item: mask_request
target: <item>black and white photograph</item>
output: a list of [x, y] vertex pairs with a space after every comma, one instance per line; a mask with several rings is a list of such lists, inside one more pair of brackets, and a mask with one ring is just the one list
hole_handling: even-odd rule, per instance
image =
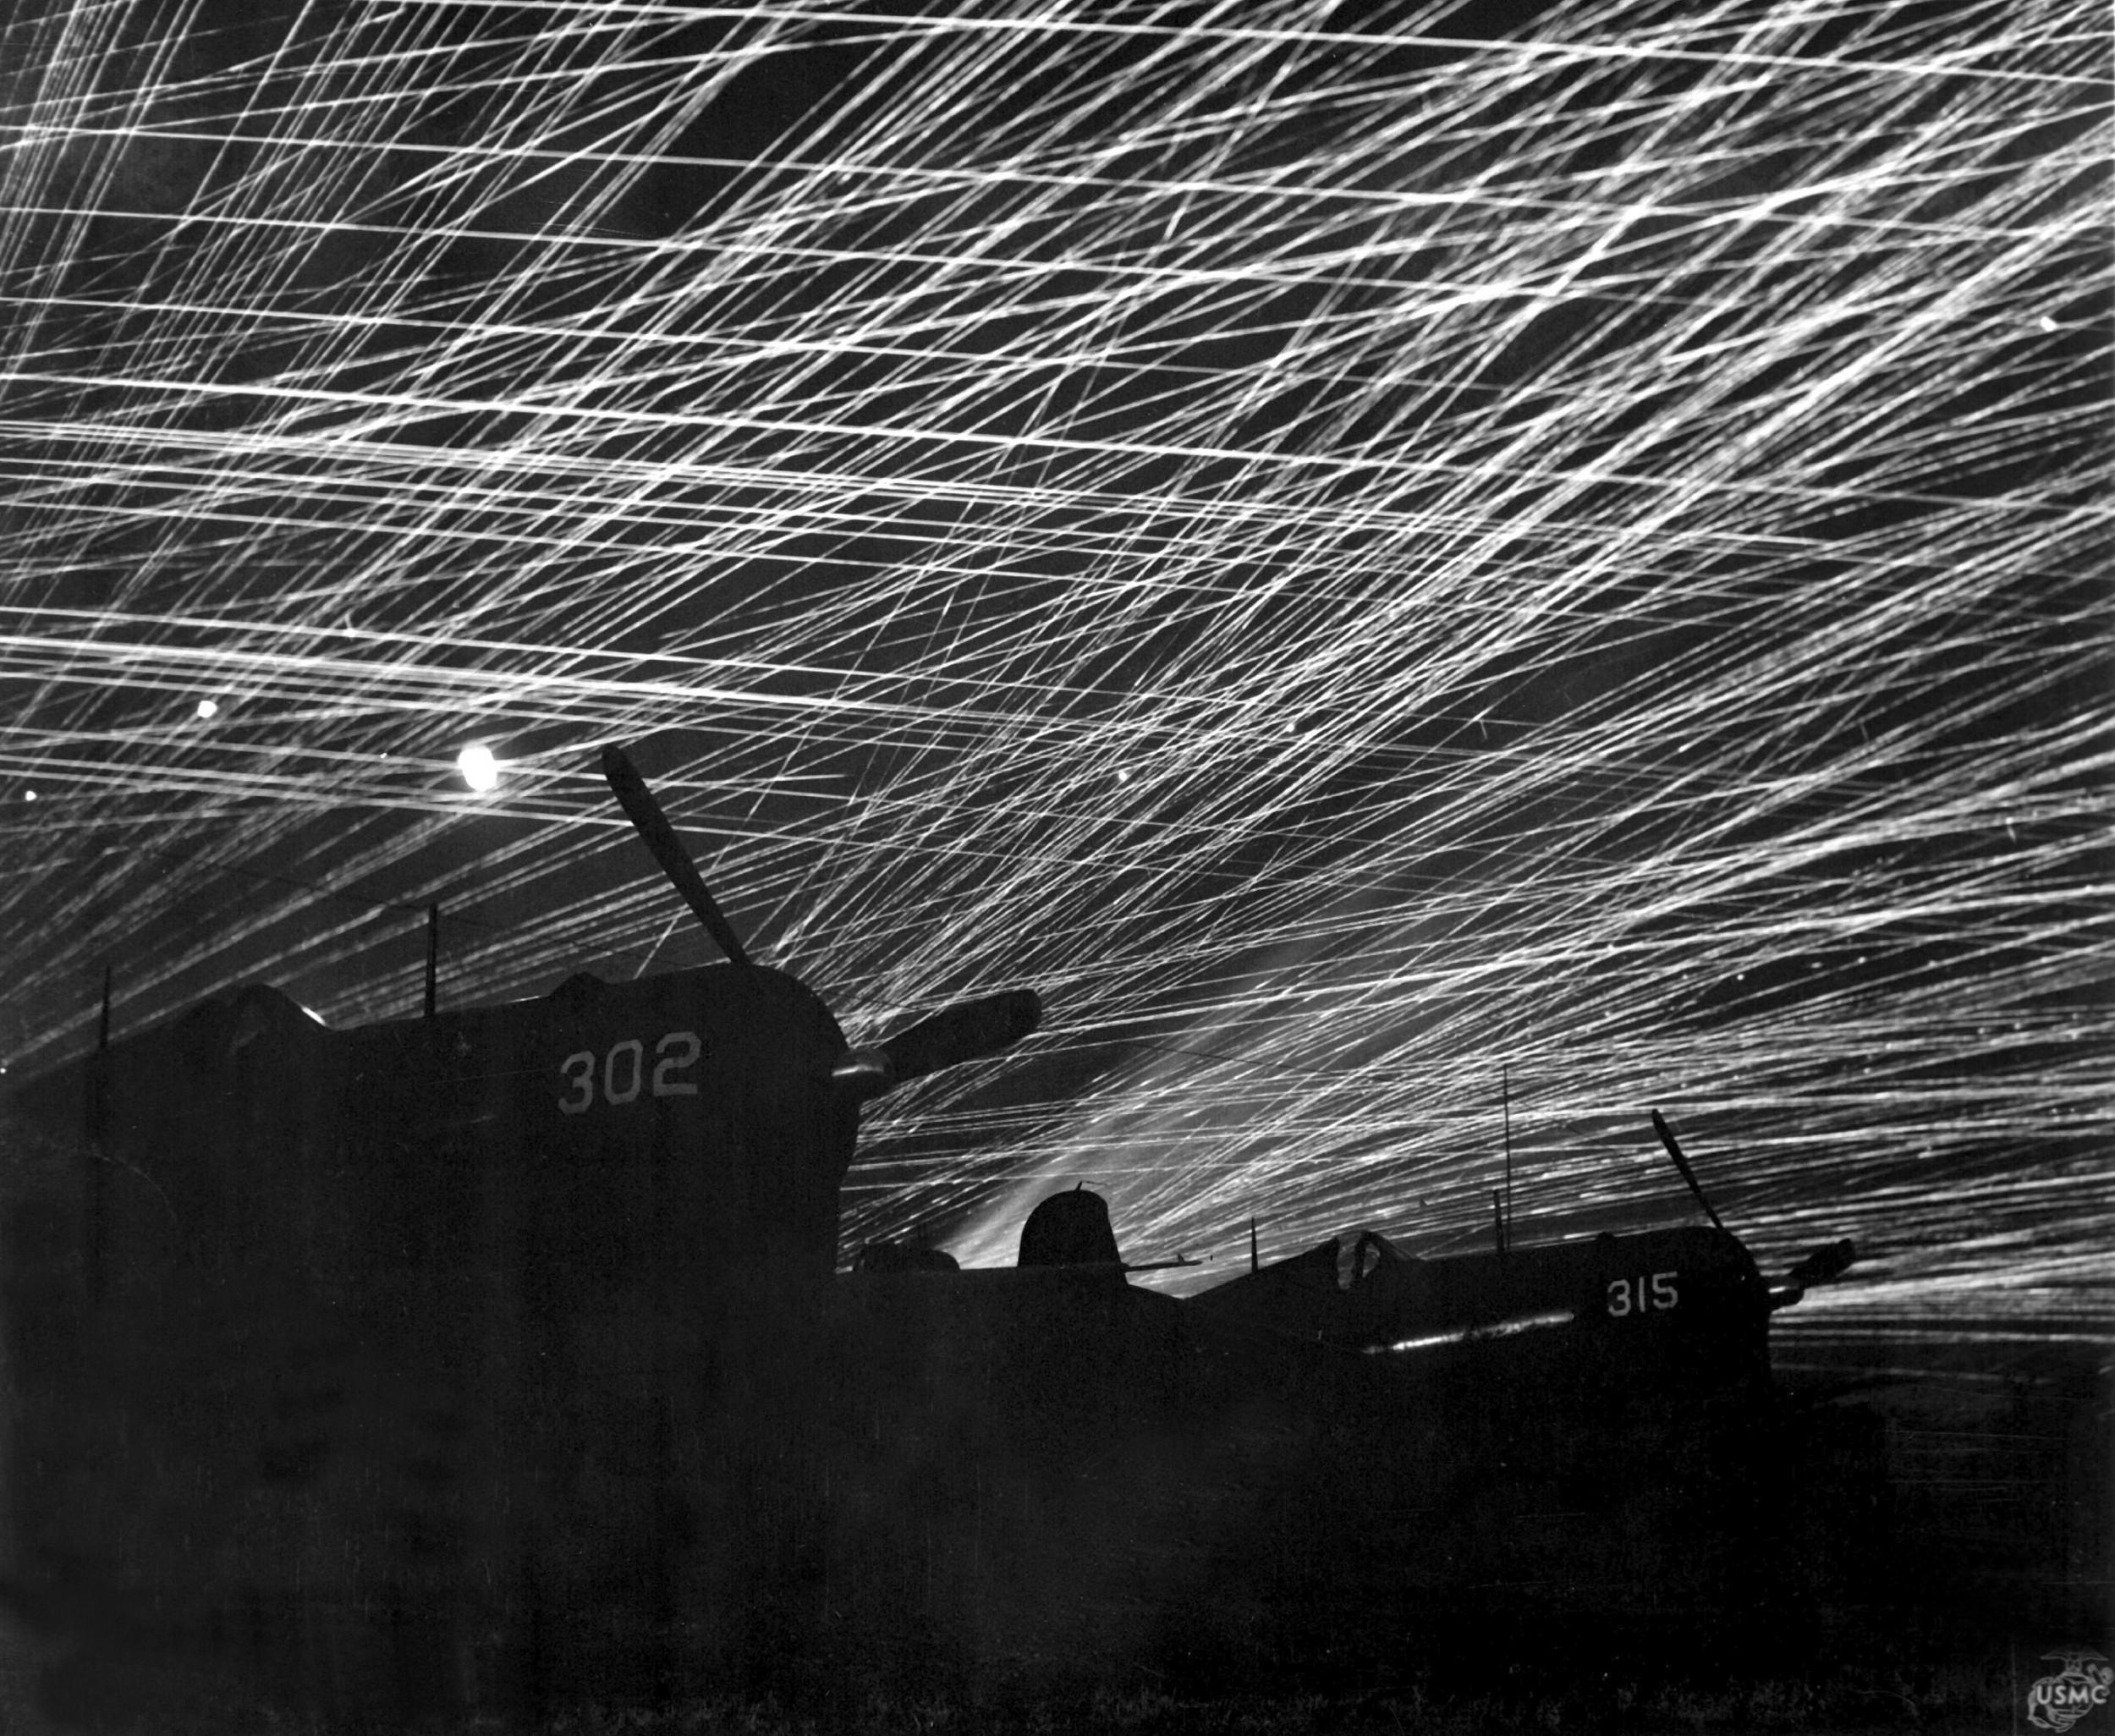
[[0, 1736], [2115, 1736], [2115, 17], [2070, 0], [0, 0]]

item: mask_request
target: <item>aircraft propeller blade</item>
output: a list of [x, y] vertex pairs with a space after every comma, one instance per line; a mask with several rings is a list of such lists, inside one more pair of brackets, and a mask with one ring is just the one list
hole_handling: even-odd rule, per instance
[[1801, 1289], [1835, 1280], [1853, 1264], [1857, 1255], [1854, 1241], [1847, 1239], [1816, 1246], [1786, 1272], [1785, 1283]]
[[860, 1097], [870, 1097], [938, 1069], [996, 1053], [1032, 1032], [1041, 1021], [1041, 1002], [1033, 991], [1016, 989], [956, 1003], [924, 1019], [873, 1047], [850, 1051], [832, 1069], [832, 1077]]
[[735, 932], [712, 898], [692, 859], [670, 825], [659, 804], [621, 747], [613, 744], [604, 746], [602, 755], [604, 774], [624, 810], [651, 849], [663, 872], [726, 955], [738, 965], [752, 963]]
[[1042, 1008], [1033, 990], [1011, 990], [948, 1006], [889, 1038], [879, 1047], [889, 1062], [896, 1082], [900, 1084], [938, 1069], [997, 1052], [1031, 1033], [1040, 1022]]
[[1848, 1238], [1833, 1243], [1821, 1244], [1812, 1250], [1785, 1273], [1778, 1286], [1768, 1291], [1768, 1305], [1771, 1311], [1800, 1302], [1810, 1287], [1834, 1280], [1855, 1261], [1855, 1243]]
[[1724, 1226], [1704, 1194], [1689, 1163], [1661, 1113], [1655, 1108], [1650, 1112], [1654, 1128], [1684, 1179], [1715, 1228], [1724, 1233]]

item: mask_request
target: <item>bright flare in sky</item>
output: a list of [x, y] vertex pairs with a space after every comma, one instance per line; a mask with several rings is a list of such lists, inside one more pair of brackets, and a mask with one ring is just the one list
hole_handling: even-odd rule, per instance
[[473, 744], [463, 749], [458, 757], [459, 770], [470, 788], [479, 793], [492, 791], [498, 781], [497, 764], [490, 749], [481, 744]]

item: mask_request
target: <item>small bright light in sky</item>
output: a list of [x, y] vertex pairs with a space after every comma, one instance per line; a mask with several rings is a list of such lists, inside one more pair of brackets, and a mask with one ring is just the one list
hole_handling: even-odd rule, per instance
[[497, 763], [489, 748], [481, 744], [471, 744], [462, 750], [458, 757], [459, 769], [467, 785], [474, 791], [485, 792], [494, 789], [498, 780]]
[[195, 708], [195, 714], [200, 720], [209, 720], [217, 715], [219, 708], [217, 701], [211, 698], [204, 698], [198, 700]]
[[37, 793], [31, 788], [25, 792], [25, 800], [32, 802], [37, 799]]

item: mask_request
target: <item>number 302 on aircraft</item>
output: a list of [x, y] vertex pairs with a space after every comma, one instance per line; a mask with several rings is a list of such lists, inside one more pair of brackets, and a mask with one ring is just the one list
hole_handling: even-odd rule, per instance
[[653, 1097], [695, 1097], [699, 1092], [695, 1081], [687, 1076], [700, 1058], [702, 1045], [696, 1032], [684, 1030], [668, 1032], [655, 1045], [655, 1060], [649, 1076], [642, 1040], [634, 1038], [620, 1041], [600, 1056], [590, 1050], [569, 1055], [560, 1063], [562, 1074], [569, 1090], [558, 1104], [562, 1114], [585, 1114], [599, 1100], [618, 1107], [635, 1101], [645, 1088]]

